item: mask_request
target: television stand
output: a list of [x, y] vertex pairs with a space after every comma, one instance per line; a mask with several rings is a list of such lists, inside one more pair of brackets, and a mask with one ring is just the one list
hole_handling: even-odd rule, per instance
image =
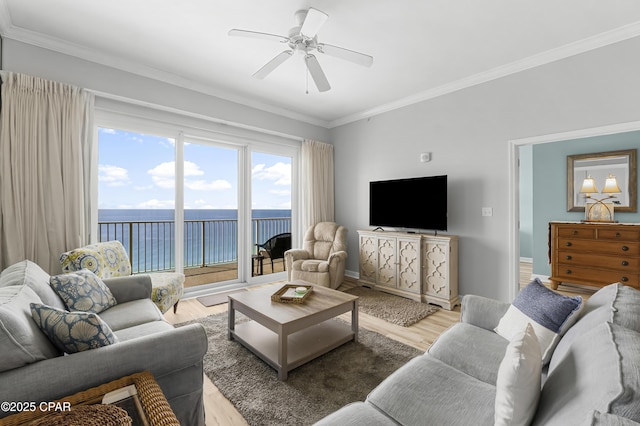
[[362, 230], [358, 230], [360, 268], [359, 285], [409, 298], [416, 301], [435, 304], [449, 310], [460, 304], [458, 292], [458, 237], [451, 235], [432, 235], [404, 232], [381, 232]]

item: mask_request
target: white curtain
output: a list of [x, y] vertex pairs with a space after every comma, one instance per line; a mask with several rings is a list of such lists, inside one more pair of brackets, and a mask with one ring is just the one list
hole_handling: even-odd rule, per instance
[[58, 257], [65, 251], [88, 243], [90, 223], [90, 167], [93, 145], [93, 117], [94, 95], [83, 89], [22, 74], [1, 72], [0, 115], [0, 269], [24, 259], [32, 260], [51, 274], [60, 272]]
[[311, 140], [303, 140], [301, 154], [301, 178], [302, 204], [302, 225], [304, 232], [309, 226], [322, 221], [334, 221], [334, 174], [333, 145]]

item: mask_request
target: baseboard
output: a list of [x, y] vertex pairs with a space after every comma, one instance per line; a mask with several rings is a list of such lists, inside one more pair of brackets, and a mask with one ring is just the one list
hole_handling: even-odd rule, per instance
[[548, 275], [534, 274], [532, 272], [530, 279], [532, 280], [536, 278], [540, 279], [543, 283], [548, 283], [549, 281], [549, 277]]

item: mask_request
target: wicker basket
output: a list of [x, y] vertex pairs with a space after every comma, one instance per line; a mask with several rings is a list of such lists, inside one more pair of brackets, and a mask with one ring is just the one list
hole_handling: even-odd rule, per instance
[[[99, 386], [60, 399], [55, 402], [71, 404], [71, 413], [78, 406], [100, 404], [104, 395], [109, 392], [131, 385], [135, 386], [148, 422], [152, 426], [181, 426], [172, 410], [161, 389], [150, 372], [143, 372], [127, 376]], [[62, 412], [41, 411], [39, 406], [35, 411], [23, 412], [1, 419], [0, 424], [8, 426], [46, 424], [51, 416], [52, 423], [56, 421], [55, 416]], [[85, 424], [90, 425], [89, 418], [85, 417]], [[45, 423], [36, 423], [42, 421]]]

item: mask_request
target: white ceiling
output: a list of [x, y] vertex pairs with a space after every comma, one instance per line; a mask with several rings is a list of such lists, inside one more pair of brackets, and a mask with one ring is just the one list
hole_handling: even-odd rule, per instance
[[[166, 81], [234, 101], [328, 127], [334, 126], [573, 55], [608, 44], [640, 35], [640, 0], [279, 0], [121, 0], [99, 1], [75, 0], [0, 0], [0, 33], [5, 37], [34, 44], [132, 72]], [[370, 54], [374, 57], [373, 67], [367, 68], [318, 53], [318, 58], [332, 87], [331, 91], [319, 93], [311, 81], [306, 95], [306, 73], [302, 57], [297, 55], [260, 81], [251, 75], [284, 48], [277, 42], [228, 36], [226, 32], [234, 28], [284, 35], [295, 25], [294, 11], [313, 7], [328, 14], [329, 18], [318, 34], [319, 41]]]

